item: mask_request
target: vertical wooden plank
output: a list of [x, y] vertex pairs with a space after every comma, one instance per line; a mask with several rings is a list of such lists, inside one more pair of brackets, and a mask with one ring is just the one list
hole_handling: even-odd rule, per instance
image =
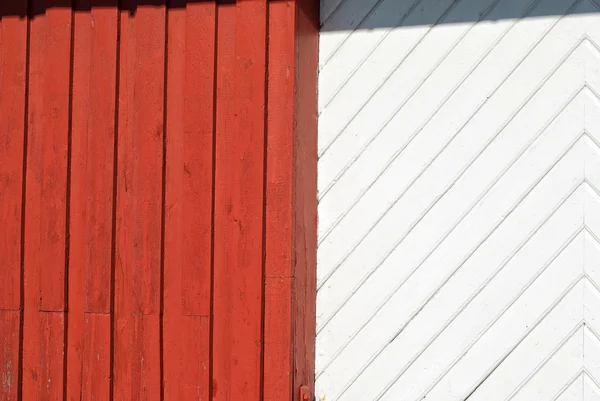
[[215, 25], [216, 11], [214, 2], [188, 4], [186, 11], [186, 20], [183, 25], [186, 30], [184, 88], [182, 99], [184, 103], [183, 152], [183, 161], [177, 165], [173, 165], [182, 176], [183, 186], [182, 253], [181, 273], [184, 278], [181, 288], [181, 313], [185, 315], [208, 316], [210, 312], [210, 291], [212, 231], [213, 165], [213, 116], [215, 49]]
[[71, 33], [71, 10], [67, 8], [51, 8], [48, 0], [34, 0], [33, 5], [34, 13], [47, 9], [45, 15], [36, 16], [31, 22], [31, 39], [30, 104], [29, 108], [28, 171], [29, 181], [27, 187], [36, 198], [32, 200], [32, 210], [28, 232], [38, 237], [34, 243], [39, 245], [35, 257], [35, 264], [39, 269], [40, 279], [39, 298], [39, 309], [46, 311], [65, 311], [65, 267], [67, 188], [67, 177], [70, 105]]
[[[226, 361], [214, 373], [217, 389], [215, 398], [235, 400], [259, 400], [262, 395], [262, 325], [264, 272], [263, 267], [263, 229], [265, 118], [265, 102], [267, 7], [266, 1], [243, 1], [236, 3], [235, 60], [231, 71], [234, 82], [233, 103], [233, 126], [231, 131], [217, 130], [217, 146], [216, 163], [217, 173], [216, 204], [224, 205], [215, 216], [215, 241], [224, 245], [226, 249], [215, 255], [215, 308], [214, 359]], [[221, 381], [228, 382], [227, 393], [220, 392], [218, 388]], [[228, 313], [218, 316], [217, 303], [219, 311], [230, 309]], [[218, 74], [226, 73], [219, 69]], [[232, 29], [226, 25], [223, 29]], [[219, 115], [218, 119], [227, 117]]]
[[18, 401], [19, 373], [20, 327], [21, 315], [19, 311], [7, 310], [0, 310], [0, 401]]
[[300, 400], [299, 386], [307, 386], [309, 393], [314, 394], [316, 307], [316, 258], [317, 236], [317, 86], [319, 11], [319, 2], [313, 0], [309, 1], [296, 0], [296, 36], [294, 119], [293, 195], [294, 203], [293, 230], [293, 248], [294, 284], [293, 293], [294, 335], [293, 342], [295, 382], [293, 400]]
[[269, 2], [269, 31], [279, 33], [269, 38], [267, 193], [266, 226], [266, 286], [267, 296], [265, 304], [265, 400], [300, 399], [300, 386], [306, 386], [308, 393], [314, 391], [314, 364], [316, 253], [317, 112], [316, 97], [318, 50], [318, 2], [313, 1]]
[[292, 289], [293, 279], [289, 277], [267, 277], [265, 284], [265, 299], [264, 348], [264, 401], [291, 400], [293, 383], [293, 372], [292, 368], [294, 355], [291, 348], [293, 344], [292, 329], [293, 325], [292, 306]]
[[[117, 60], [117, 4], [115, 0], [112, 7], [93, 8], [89, 11], [77, 12], [75, 16], [74, 55], [72, 166], [71, 214], [72, 262], [83, 269], [83, 300], [85, 312], [109, 313], [111, 300], [111, 262], [113, 187], [116, 76]], [[78, 5], [84, 10], [91, 8], [90, 0], [84, 0]]]
[[164, 401], [179, 400], [209, 400], [209, 384], [210, 350], [209, 337], [210, 331], [209, 318], [205, 316], [175, 316], [165, 315], [164, 322], [165, 331], [163, 339], [164, 343], [164, 376], [165, 380]]
[[63, 400], [64, 349], [66, 248], [67, 180], [70, 103], [71, 35], [71, 8], [50, 8], [47, 0], [33, 0], [32, 13], [37, 15], [30, 23], [30, 52], [27, 160], [24, 265], [23, 389], [23, 399]]
[[0, 401], [17, 401], [19, 393], [19, 381], [21, 321], [21, 257], [23, 185], [24, 175], [23, 166], [25, 131], [25, 108], [27, 48], [27, 20], [18, 16], [27, 14], [27, 4], [23, 2], [1, 2], [0, 7], [0, 15], [4, 15], [0, 20], [0, 186], [0, 270], [0, 281], [2, 285], [0, 296]]
[[295, 50], [295, 25], [296, 9], [295, 2], [269, 2], [269, 31], [278, 33], [269, 37], [268, 54], [268, 109], [266, 196], [266, 208], [265, 223], [266, 233], [265, 242], [267, 250], [265, 260], [266, 288], [265, 311], [264, 401], [290, 400], [293, 384], [292, 357], [292, 299], [293, 273], [292, 269], [293, 213], [294, 204], [293, 193], [294, 120]]
[[231, 209], [230, 181], [233, 177], [228, 167], [228, 153], [234, 141], [234, 108], [235, 88], [233, 79], [235, 60], [236, 9], [234, 4], [218, 2], [217, 29], [216, 72], [217, 76], [216, 99], [215, 173], [214, 238], [213, 317], [213, 328], [212, 361], [213, 365], [211, 389], [213, 400], [218, 401], [231, 401], [232, 344], [234, 340], [232, 322], [233, 317], [232, 298], [237, 292], [228, 283], [234, 273], [229, 266], [229, 243], [231, 235], [227, 228], [229, 218], [228, 214]]
[[164, 299], [163, 353], [164, 363], [164, 401], [183, 399], [182, 381], [189, 381], [189, 371], [183, 372], [182, 365], [187, 349], [182, 349], [182, 339], [190, 335], [181, 322], [181, 301], [183, 250], [183, 178], [181, 172], [183, 164], [183, 142], [185, 126], [185, 105], [183, 99], [186, 82], [185, 76], [186, 26], [186, 8], [177, 8], [168, 11], [168, 64], [167, 107], [168, 111], [166, 133], [165, 223]]
[[[27, 21], [17, 16], [5, 16], [0, 21], [0, 179], [0, 257], [0, 281], [3, 285], [3, 290], [0, 294], [0, 310], [19, 310], [21, 305], [21, 234], [23, 171], [23, 161], [25, 130], [25, 102], [27, 34]], [[27, 13], [27, 3], [15, 7], [3, 2], [0, 6], [0, 15], [10, 11]]]
[[56, 401], [63, 400], [64, 384], [64, 359], [65, 337], [64, 333], [65, 319], [65, 312], [54, 312], [40, 311], [39, 315], [40, 325], [40, 334], [38, 340], [40, 345], [39, 358], [40, 374], [38, 378], [40, 388], [39, 399]]
[[105, 8], [91, 8], [91, 0], [80, 0], [76, 6], [74, 33], [73, 77], [72, 142], [70, 226], [69, 298], [69, 313], [67, 363], [67, 400], [96, 400], [108, 399], [110, 392], [111, 361], [110, 356], [111, 337], [110, 328], [113, 212], [114, 142], [115, 127], [118, 12], [116, 0]]
[[160, 341], [163, 168], [165, 45], [165, 33], [166, 12], [164, 6], [136, 6], [135, 0], [122, 1], [121, 22], [119, 94], [116, 234], [114, 360], [114, 400], [159, 400], [161, 396], [161, 350]]
[[[75, 390], [75, 384], [80, 385], [80, 390], [79, 394], [74, 393], [69, 393], [67, 400], [95, 400], [99, 401], [104, 400], [110, 400], [111, 388], [110, 366], [111, 358], [111, 318], [109, 314], [87, 313], [84, 317], [83, 326], [84, 330], [80, 338], [83, 343], [81, 347], [81, 363], [76, 367], [80, 369], [80, 378], [68, 376], [68, 389]], [[73, 373], [78, 374], [74, 370]]]
[[209, 352], [210, 332], [209, 324], [211, 295], [212, 235], [214, 82], [216, 5], [212, 2], [186, 4], [182, 1], [171, 5], [168, 18], [168, 65], [166, 157], [164, 303], [164, 400], [203, 399], [209, 398]]

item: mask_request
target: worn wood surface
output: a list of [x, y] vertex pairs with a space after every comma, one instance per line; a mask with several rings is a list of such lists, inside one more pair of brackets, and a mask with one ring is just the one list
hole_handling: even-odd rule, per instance
[[189, 5], [185, 8], [168, 10], [167, 134], [166, 141], [164, 284], [164, 323], [163, 328], [164, 400], [209, 399], [210, 365], [210, 333], [213, 230], [213, 182], [215, 89], [215, 59], [206, 55], [215, 55], [217, 6], [214, 1]]
[[33, 400], [219, 400], [298, 400], [300, 384], [312, 387], [314, 336], [314, 293], [316, 230], [316, 137], [317, 5], [291, 1], [174, 1], [148, 6], [133, 0], [112, 1], [76, 0], [56, 8], [51, 0], [32, 0], [19, 6], [0, 4], [0, 362], [0, 401]]
[[[70, 232], [68, 301], [69, 305], [67, 339], [67, 380], [66, 384], [67, 400], [77, 400], [82, 396], [87, 399], [108, 399], [111, 391], [111, 314], [114, 264], [113, 259], [114, 171], [115, 160], [114, 145], [115, 141], [116, 81], [118, 22], [118, 13], [115, 8], [95, 9], [90, 12], [78, 11], [74, 14], [72, 137], [71, 144], [71, 177], [69, 227]], [[89, 5], [89, 1], [84, 1], [79, 6]]]
[[[29, 42], [28, 106], [25, 188], [25, 203], [23, 271], [24, 283], [22, 367], [22, 399], [60, 400], [64, 396], [66, 300], [66, 276], [68, 252], [67, 227], [69, 173], [70, 105], [72, 14], [70, 9], [49, 9], [46, 13], [30, 21]], [[32, 11], [47, 7], [44, 0], [31, 1]]]
[[[0, 293], [0, 401], [15, 401], [19, 398], [21, 378], [20, 374], [22, 334], [21, 328], [23, 299], [22, 282], [23, 197], [26, 112], [27, 53], [28, 25], [26, 20], [15, 17], [7, 17], [0, 20], [0, 203]], [[4, 13], [10, 8], [15, 8], [19, 12], [27, 13], [27, 6], [24, 2], [15, 7], [1, 2], [0, 13]]]

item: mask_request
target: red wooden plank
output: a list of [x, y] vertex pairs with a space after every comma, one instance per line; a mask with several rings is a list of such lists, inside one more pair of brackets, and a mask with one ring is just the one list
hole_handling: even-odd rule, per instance
[[183, 166], [183, 141], [185, 125], [185, 105], [182, 97], [185, 90], [186, 9], [177, 9], [168, 11], [168, 70], [167, 105], [166, 150], [165, 215], [164, 308], [163, 342], [164, 378], [164, 400], [168, 401], [181, 399], [182, 382], [189, 381], [181, 375], [189, 375], [191, 372], [183, 372], [181, 363], [189, 350], [183, 348], [181, 340], [188, 332], [181, 322], [181, 306], [183, 233], [182, 229], [183, 211], [183, 176], [181, 171]]
[[159, 400], [161, 396], [160, 351], [161, 273], [163, 165], [165, 46], [165, 7], [138, 6], [133, 14], [125, 10], [134, 8], [136, 1], [126, 1], [122, 3], [121, 22], [118, 129], [117, 203], [116, 219], [115, 312], [114, 353], [114, 400]]
[[67, 179], [68, 152], [71, 42], [71, 9], [51, 8], [42, 13], [48, 5], [47, 1], [32, 1], [32, 12], [40, 15], [30, 21], [30, 62], [29, 79], [27, 159], [24, 266], [23, 381], [23, 400], [62, 399], [64, 363], [64, 332], [66, 245]]
[[[117, 35], [118, 9], [114, 8], [95, 8], [90, 11], [76, 11], [74, 19], [73, 90], [72, 127], [71, 196], [70, 213], [69, 312], [67, 364], [67, 400], [94, 399], [108, 399], [110, 384], [107, 379], [110, 375], [110, 350], [111, 338], [110, 325], [112, 249], [115, 107], [117, 55]], [[89, 0], [79, 2], [78, 6], [85, 10], [91, 5]]]
[[[23, 183], [23, 165], [25, 130], [27, 23], [23, 18], [5, 16], [0, 21], [0, 99], [0, 195], [0, 263], [0, 280], [2, 287], [0, 294], [0, 401], [17, 401], [19, 393], [20, 340], [21, 314], [21, 250]], [[3, 1], [0, 5], [0, 15], [12, 11], [22, 15], [27, 13], [27, 3], [11, 4]]]
[[[67, 180], [70, 91], [71, 47], [71, 10], [62, 8], [49, 8], [44, 15], [40, 15], [31, 21], [31, 39], [29, 109], [27, 205], [27, 222], [26, 226], [27, 238], [26, 248], [30, 249], [29, 267], [37, 269], [40, 276], [39, 299], [39, 309], [47, 311], [65, 311], [65, 267], [67, 188]], [[47, 7], [47, 1], [33, 1], [32, 7], [34, 12]]]
[[318, 26], [319, 3], [315, 1], [304, 1], [296, 0], [297, 13], [296, 22], [295, 97], [294, 152], [293, 166], [294, 172], [294, 238], [293, 242], [294, 256], [294, 296], [293, 300], [294, 326], [295, 331], [293, 339], [295, 383], [294, 400], [299, 400], [300, 396], [298, 389], [301, 385], [307, 386], [309, 392], [314, 393], [315, 324], [316, 316], [316, 258], [317, 236], [317, 77], [318, 55]]
[[[298, 400], [300, 386], [306, 385], [311, 392], [314, 387], [314, 357], [316, 238], [316, 156], [317, 152], [316, 111], [316, 92], [318, 52], [318, 2], [293, 1], [286, 3], [272, 2], [269, 9], [270, 23], [269, 32], [279, 32], [269, 38], [268, 146], [267, 167], [266, 266], [267, 286], [270, 296], [266, 299], [265, 346], [265, 400], [289, 399], [286, 389], [293, 389], [292, 398]], [[280, 313], [287, 317], [287, 305], [291, 310], [291, 322], [274, 317]], [[279, 277], [294, 277], [289, 284]], [[287, 346], [289, 358], [281, 356]], [[290, 369], [295, 373], [293, 378], [288, 375]]]
[[182, 260], [182, 274], [184, 278], [181, 290], [182, 313], [189, 315], [210, 315], [210, 292], [212, 232], [213, 154], [213, 121], [215, 34], [215, 16], [216, 11], [214, 2], [187, 5], [186, 32], [185, 69], [185, 87], [183, 95], [184, 106], [183, 163], [176, 167], [183, 177], [183, 204], [182, 235], [183, 239]]
[[[0, 294], [0, 309], [9, 310], [18, 310], [21, 305], [21, 242], [23, 169], [25, 105], [27, 22], [23, 18], [6, 16], [0, 19], [0, 159], [0, 225], [0, 280], [2, 287]], [[0, 15], [15, 7], [2, 2], [0, 6]], [[21, 3], [14, 12], [27, 13], [26, 3]]]
[[[131, 354], [135, 356], [139, 356], [128, 361], [132, 366], [131, 387], [127, 395], [126, 400], [136, 399], [143, 400], [161, 400], [161, 388], [160, 355], [158, 351], [158, 347], [160, 343], [159, 320], [159, 315], [135, 315], [131, 318], [133, 335], [131, 343]], [[115, 354], [116, 363], [124, 364], [126, 362], [119, 357], [118, 353]], [[116, 393], [114, 398], [121, 399], [121, 393]]]
[[209, 341], [210, 329], [209, 318], [204, 316], [184, 316], [164, 315], [164, 355], [165, 359], [164, 370], [164, 378], [165, 382], [164, 401], [193, 400], [209, 400], [210, 368], [210, 350]]
[[[109, 400], [111, 391], [110, 387], [111, 363], [110, 353], [111, 349], [109, 340], [111, 335], [111, 316], [106, 314], [86, 313], [84, 323], [84, 329], [82, 337], [83, 342], [82, 351], [82, 363], [78, 366], [81, 371], [82, 380], [81, 389], [79, 394], [73, 394], [73, 398], [68, 397], [67, 399], [80, 400]], [[69, 377], [69, 384], [72, 378]]]
[[97, 8], [75, 13], [73, 101], [73, 120], [71, 191], [71, 267], [83, 270], [84, 298], [79, 301], [84, 303], [85, 312], [109, 313], [111, 300], [111, 271], [114, 145], [116, 65], [117, 55], [117, 8]]
[[187, 315], [206, 316], [210, 315], [210, 296], [213, 174], [213, 119], [215, 36], [216, 9], [213, 1], [188, 5], [186, 9], [174, 9], [169, 12], [169, 70], [167, 138], [166, 237], [168, 245], [165, 250], [165, 311]]
[[229, 281], [233, 274], [229, 265], [230, 250], [228, 246], [231, 235], [227, 228], [231, 200], [229, 195], [232, 177], [228, 167], [229, 146], [233, 146], [234, 118], [234, 101], [235, 91], [233, 78], [236, 57], [235, 52], [236, 11], [235, 4], [219, 3], [217, 15], [217, 44], [216, 59], [217, 63], [216, 112], [216, 146], [214, 224], [214, 243], [213, 311], [212, 378], [212, 398], [216, 401], [229, 401], [233, 399], [231, 396], [232, 346], [234, 339], [232, 329], [233, 309], [232, 298], [236, 292], [230, 285]]
[[265, 303], [265, 400], [298, 399], [300, 386], [306, 385], [310, 393], [314, 388], [315, 284], [316, 256], [316, 173], [317, 137], [316, 92], [318, 52], [318, 5], [316, 1], [269, 2], [269, 32], [278, 32], [269, 39], [267, 192], [266, 211], [266, 252], [267, 296]]
[[292, 224], [293, 212], [293, 168], [294, 146], [293, 127], [294, 123], [295, 47], [295, 8], [286, 2], [269, 2], [269, 31], [278, 33], [269, 37], [268, 104], [267, 162], [266, 223], [266, 232], [275, 234], [266, 236], [266, 247], [269, 251], [266, 255], [265, 273], [269, 277], [292, 277], [292, 251], [291, 246], [293, 238]]
[[[259, 400], [262, 392], [262, 356], [263, 252], [263, 191], [265, 128], [265, 102], [267, 1], [236, 2], [235, 49], [235, 60], [230, 75], [223, 78], [234, 80], [233, 107], [234, 114], [232, 131], [217, 128], [217, 146], [216, 165], [217, 173], [216, 204], [224, 206], [215, 217], [215, 241], [225, 247], [215, 258], [215, 307], [214, 360], [224, 359], [226, 367], [215, 368], [214, 374], [217, 387], [216, 398], [235, 400]], [[224, 394], [218, 390], [220, 381], [227, 381], [229, 386]], [[218, 70], [218, 74], [227, 74], [229, 69], [225, 66], [226, 71]], [[228, 313], [221, 315], [217, 312], [230, 308]], [[232, 25], [226, 24], [223, 29], [232, 29]], [[221, 114], [217, 119], [228, 118]], [[219, 94], [219, 102], [224, 99]], [[223, 377], [224, 369], [228, 377]]]
[[292, 278], [279, 278], [267, 277], [265, 283], [265, 289], [264, 358], [264, 401], [270, 401], [291, 400], [291, 392], [293, 384], [293, 373], [292, 328], [293, 324], [292, 315]]
[[[40, 334], [39, 339], [39, 374], [38, 378], [39, 382], [39, 400], [58, 401], [63, 401], [64, 383], [64, 373], [65, 335], [65, 312], [49, 312], [41, 311], [39, 315]], [[24, 395], [23, 399], [29, 399]]]
[[210, 314], [212, 225], [213, 161], [213, 108], [216, 6], [213, 1], [195, 4], [188, 4], [186, 8], [171, 9], [168, 16], [169, 22], [167, 110], [165, 222], [164, 311], [164, 400], [207, 399], [209, 391], [209, 355], [210, 337], [209, 318]]
[[[143, 314], [155, 314], [159, 312], [160, 294], [162, 186], [164, 98], [165, 7], [138, 7], [135, 13], [121, 11], [121, 47], [120, 62], [118, 164], [118, 218], [120, 239], [117, 245], [117, 255], [122, 268], [130, 271], [130, 281], [125, 281], [131, 288], [128, 301], [132, 313]], [[124, 9], [131, 8], [132, 4], [123, 4]]]
[[268, 81], [268, 106], [266, 209], [265, 221], [266, 235], [265, 242], [267, 251], [265, 258], [266, 287], [265, 304], [264, 401], [290, 400], [293, 383], [292, 358], [292, 290], [293, 278], [292, 254], [294, 201], [293, 196], [294, 116], [295, 54], [296, 50], [295, 25], [296, 7], [286, 2], [269, 2], [269, 32], [278, 32], [270, 36], [268, 51], [269, 60]]
[[20, 324], [21, 315], [20, 311], [4, 310], [0, 310], [0, 401], [18, 401], [19, 377]]

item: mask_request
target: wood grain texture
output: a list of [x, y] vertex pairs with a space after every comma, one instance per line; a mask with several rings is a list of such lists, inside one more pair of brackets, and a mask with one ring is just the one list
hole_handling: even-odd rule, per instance
[[114, 400], [126, 400], [133, 398], [143, 400], [161, 400], [161, 347], [160, 338], [162, 238], [164, 131], [166, 9], [162, 7], [141, 7], [133, 14], [121, 10], [120, 21], [120, 57], [118, 132], [118, 149], [115, 269], [114, 338]]
[[[67, 345], [67, 400], [97, 400], [108, 399], [111, 392], [111, 349], [112, 345], [111, 322], [113, 275], [113, 254], [114, 200], [115, 129], [118, 34], [118, 11], [114, 7], [75, 12], [74, 18], [72, 134], [70, 207], [69, 299]], [[79, 1], [78, 6], [82, 8], [89, 7], [89, 1]]]
[[215, 1], [191, 5], [186, 8], [170, 10], [168, 17], [168, 66], [165, 207], [164, 326], [163, 332], [164, 390], [165, 400], [203, 400], [209, 398], [210, 356], [210, 335], [212, 256], [214, 113], [216, 9]]
[[[16, 17], [7, 17], [0, 20], [0, 90], [2, 94], [0, 101], [0, 177], [0, 227], [0, 279], [4, 287], [0, 295], [0, 310], [17, 310], [21, 308], [21, 262], [22, 206], [24, 173], [23, 162], [24, 156], [25, 126], [27, 42], [27, 21]], [[9, 6], [3, 3], [0, 7], [0, 14]], [[22, 11], [27, 12], [27, 4], [18, 6]]]
[[[79, 365], [81, 378], [81, 384], [74, 380], [76, 384], [80, 385], [79, 394], [75, 393], [75, 387], [72, 393], [66, 398], [78, 396], [83, 400], [103, 400], [110, 399], [112, 393], [111, 384], [111, 352], [112, 346], [111, 342], [112, 328], [111, 316], [109, 314], [93, 313], [86, 313], [84, 317], [82, 339], [82, 343], [77, 350], [81, 353], [81, 360]], [[71, 381], [70, 377], [67, 382], [69, 390]]]
[[21, 333], [20, 329], [21, 321], [21, 315], [20, 311], [6, 310], [0, 310], [0, 380], [0, 401], [17, 401], [19, 397], [20, 369], [20, 341]]
[[[17, 401], [19, 396], [22, 334], [21, 328], [22, 318], [22, 281], [23, 189], [25, 176], [24, 167], [26, 106], [27, 58], [27, 20], [16, 17], [5, 17], [0, 20], [0, 179], [0, 331], [0, 401]], [[3, 2], [0, 6], [0, 15], [12, 8], [16, 12], [27, 12], [27, 4], [10, 5]]]
[[[219, 23], [218, 43], [224, 47], [223, 56], [217, 61], [217, 68], [221, 76], [218, 81], [218, 98], [226, 97], [225, 108], [217, 109], [216, 183], [215, 201], [218, 206], [215, 217], [215, 241], [227, 245], [215, 253], [215, 307], [214, 360], [224, 360], [215, 367], [213, 380], [217, 387], [214, 397], [219, 400], [251, 398], [259, 400], [262, 390], [262, 377], [263, 252], [264, 153], [265, 141], [266, 63], [267, 5], [265, 1], [239, 3], [222, 7], [224, 23]], [[224, 123], [231, 118], [231, 124]], [[231, 26], [235, 20], [235, 29]]]
[[268, 44], [267, 119], [267, 128], [265, 234], [265, 248], [269, 250], [265, 255], [264, 366], [264, 400], [272, 401], [291, 398], [294, 384], [293, 354], [288, 350], [293, 341], [294, 321], [292, 311], [292, 304], [294, 276], [293, 256], [293, 220], [295, 203], [293, 197], [294, 162], [293, 157], [295, 150], [293, 133], [295, 108], [294, 108], [296, 41], [294, 33], [297, 13], [295, 3], [281, 2], [269, 2], [269, 24], [268, 29], [270, 34]]
[[[78, 277], [70, 281], [70, 290], [74, 290], [73, 285], [82, 285], [81, 293], [84, 297], [84, 312], [109, 314], [111, 305], [112, 235], [114, 201], [113, 196], [114, 189], [116, 86], [118, 14], [114, 8], [98, 8], [89, 12], [81, 11], [75, 13], [74, 51], [73, 60], [73, 109], [72, 124], [73, 128], [71, 173], [70, 260], [71, 272], [77, 270]], [[87, 4], [79, 3], [82, 8]]]
[[[24, 298], [22, 394], [23, 399], [37, 399], [58, 400], [63, 398], [64, 378], [66, 288], [67, 242], [67, 209], [69, 145], [71, 46], [72, 14], [70, 9], [52, 9], [42, 16], [30, 21], [30, 48], [26, 182], [24, 235]], [[31, 3], [33, 10], [44, 8], [47, 3], [35, 0]]]
[[294, 375], [294, 355], [290, 350], [290, 345], [294, 344], [293, 331], [295, 323], [292, 309], [293, 283], [294, 279], [290, 277], [266, 277], [265, 282], [264, 362], [264, 400], [293, 400], [299, 391], [294, 391], [296, 382]]
[[[216, 94], [219, 103], [216, 111], [215, 138], [216, 142], [215, 186], [214, 237], [215, 244], [230, 244], [231, 240], [225, 227], [229, 223], [228, 182], [232, 177], [227, 167], [228, 147], [233, 145], [234, 119], [234, 96], [235, 90], [233, 77], [235, 58], [236, 9], [234, 4], [220, 4], [218, 8], [217, 21], [217, 41], [216, 64], [217, 77]], [[214, 246], [213, 308], [213, 331], [211, 392], [215, 401], [228, 401], [234, 384], [231, 379], [232, 367], [230, 360], [233, 353], [232, 345], [234, 336], [232, 322], [233, 316], [232, 299], [237, 292], [230, 287], [229, 280], [233, 275], [228, 260], [231, 253], [226, 246]]]
[[170, 1], [168, 6], [130, 0], [118, 1], [75, 0], [59, 4], [50, 0], [31, 0], [32, 10], [12, 4], [0, 4], [0, 221], [6, 229], [0, 235], [0, 401], [41, 400], [174, 400], [298, 400], [300, 385], [312, 386], [311, 332], [314, 328], [314, 270], [316, 182], [314, 137], [316, 98], [316, 13], [310, 29], [303, 29], [303, 2], [235, 1]]
[[[314, 388], [314, 351], [316, 224], [316, 150], [317, 143], [316, 120], [316, 91], [310, 82], [316, 82], [318, 55], [317, 21], [318, 8], [315, 2], [269, 2], [269, 22], [268, 99], [265, 241], [266, 298], [265, 303], [265, 355], [264, 400], [276, 400], [291, 396], [296, 401], [300, 395], [298, 387], [303, 384], [312, 392]], [[290, 343], [293, 352], [287, 353]]]
[[164, 400], [202, 400], [209, 399], [210, 390], [210, 319], [206, 316], [192, 316], [167, 314], [164, 318], [164, 381]]
[[[50, 9], [45, 15], [31, 21], [30, 56], [28, 142], [27, 168], [26, 237], [26, 276], [39, 275], [39, 286], [34, 289], [38, 294], [35, 303], [41, 311], [64, 311], [66, 298], [65, 290], [67, 231], [66, 225], [68, 176], [67, 171], [69, 160], [71, 57], [72, 13], [70, 9]], [[34, 10], [45, 6], [45, 0], [36, 0], [31, 4]]]
[[[295, 380], [296, 386], [306, 385], [310, 394], [314, 394], [315, 350], [317, 236], [317, 109], [317, 92], [311, 83], [317, 82], [319, 38], [318, 33], [318, 22], [319, 8], [317, 2], [296, 0], [297, 11], [295, 36], [296, 40], [294, 118], [293, 132], [294, 144], [293, 169], [293, 195], [294, 207], [293, 224], [294, 236], [292, 241], [294, 274], [295, 278], [293, 290], [294, 336], [293, 345]], [[297, 390], [293, 399], [300, 399]]]
[[39, 311], [39, 335], [38, 339], [39, 343], [39, 377], [34, 375], [34, 380], [40, 380], [37, 389], [39, 392], [39, 399], [45, 400], [58, 401], [63, 399], [64, 395], [64, 383], [66, 378], [64, 377], [65, 361], [65, 326], [66, 312]]

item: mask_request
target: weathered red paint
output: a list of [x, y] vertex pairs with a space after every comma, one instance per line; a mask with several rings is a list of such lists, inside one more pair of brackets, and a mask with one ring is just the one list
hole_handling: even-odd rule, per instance
[[[118, 401], [134, 399], [153, 401], [161, 399], [161, 313], [163, 205], [163, 181], [165, 90], [165, 45], [166, 11], [164, 6], [156, 7], [138, 7], [135, 13], [120, 11], [120, 42], [118, 88], [116, 233], [114, 299], [114, 352], [113, 383], [114, 399]], [[121, 4], [127, 8], [133, 7], [133, 0]]]
[[289, 399], [291, 390], [294, 401], [300, 396], [299, 385], [305, 385], [305, 392], [314, 388], [314, 366], [316, 255], [316, 156], [317, 152], [316, 111], [316, 92], [313, 84], [317, 81], [318, 46], [317, 37], [318, 3], [299, 0], [290, 2], [269, 2], [268, 121], [267, 149], [266, 246], [265, 366], [265, 401]]
[[[25, 131], [26, 64], [27, 44], [27, 21], [16, 17], [5, 17], [0, 20], [0, 168], [0, 220], [1, 224], [0, 235], [0, 281], [3, 285], [0, 295], [0, 309], [5, 310], [17, 311], [21, 309], [21, 267], [21, 231], [23, 184], [23, 166]], [[0, 16], [8, 6], [3, 1], [0, 5]], [[26, 9], [26, 3], [20, 9]]]
[[[111, 353], [112, 342], [111, 329], [113, 253], [114, 177], [115, 149], [115, 128], [118, 33], [118, 11], [114, 8], [103, 8], [90, 11], [76, 11], [74, 15], [73, 48], [71, 168], [69, 230], [70, 234], [68, 284], [67, 373], [66, 390], [67, 400], [90, 399], [109, 399], [111, 388]], [[90, 0], [78, 4], [89, 7]]]
[[101, 0], [72, 0], [72, 7], [52, 7], [52, 0], [32, 0], [0, 7], [0, 226], [0, 400], [135, 400], [308, 401], [313, 390], [316, 238], [316, 151], [317, 1], [241, 0], [236, 1], [181, 0], [144, 4], [144, 0]]
[[[219, 194], [223, 194], [231, 177], [223, 162], [231, 134], [234, 130], [234, 105], [235, 81], [231, 79], [234, 75], [235, 51], [236, 8], [234, 4], [219, 4], [217, 19], [216, 82], [216, 99], [219, 105], [216, 109], [215, 142], [216, 155], [215, 160], [214, 251], [213, 290], [212, 358], [211, 387], [211, 399], [218, 401], [228, 401], [233, 387], [231, 379], [232, 368], [231, 359], [234, 336], [238, 334], [233, 332], [232, 320], [233, 316], [233, 310], [230, 299], [234, 296], [234, 292], [230, 291], [229, 280], [231, 274], [227, 269], [227, 259], [231, 250], [228, 246], [218, 246], [217, 244], [231, 243], [221, 227], [225, 227], [227, 214], [230, 207]], [[219, 160], [219, 146], [224, 149]]]
[[[7, 17], [0, 19], [0, 284], [0, 401], [16, 401], [19, 397], [21, 353], [22, 295], [22, 240], [23, 186], [24, 174], [23, 170], [26, 113], [25, 101], [26, 97], [27, 53], [27, 21], [14, 16]], [[8, 14], [11, 9], [17, 13], [27, 13], [26, 3], [0, 2], [0, 15]]]
[[214, 361], [219, 363], [213, 373], [213, 382], [217, 384], [217, 391], [213, 392], [214, 400], [260, 400], [262, 389], [262, 362], [263, 248], [264, 162], [265, 138], [267, 1], [243, 1], [222, 7], [227, 19], [219, 28], [224, 37], [222, 58], [217, 61], [217, 74], [223, 74], [218, 84], [217, 102], [226, 97], [227, 106], [219, 112], [217, 104], [216, 181], [215, 201], [217, 206], [215, 217], [215, 242], [224, 245], [215, 252], [214, 323]]
[[213, 177], [215, 52], [217, 7], [214, 1], [190, 4], [185, 8], [168, 10], [167, 116], [165, 207], [163, 355], [164, 367], [164, 400], [209, 400], [210, 364], [210, 322], [211, 308]]
[[[50, 9], [30, 21], [29, 53], [27, 150], [25, 182], [24, 261], [24, 305], [22, 376], [22, 399], [27, 400], [57, 400], [63, 398], [65, 376], [66, 310], [67, 232], [69, 162], [71, 57], [72, 13], [70, 9]], [[33, 0], [31, 12], [41, 12], [48, 3], [43, 0]]]
[[295, 383], [308, 385], [311, 395], [314, 390], [314, 376], [316, 300], [316, 255], [317, 233], [317, 204], [316, 200], [317, 188], [317, 91], [318, 39], [318, 20], [319, 10], [317, 2], [296, 0], [296, 28], [294, 34], [296, 40], [294, 117], [293, 132], [294, 143], [293, 174], [294, 238], [292, 242], [294, 253], [293, 264], [295, 277], [293, 291], [294, 336], [291, 348], [294, 356]]
[[21, 314], [19, 311], [7, 310], [0, 310], [0, 400], [5, 401], [15, 401], [19, 399], [20, 368], [20, 330]]

